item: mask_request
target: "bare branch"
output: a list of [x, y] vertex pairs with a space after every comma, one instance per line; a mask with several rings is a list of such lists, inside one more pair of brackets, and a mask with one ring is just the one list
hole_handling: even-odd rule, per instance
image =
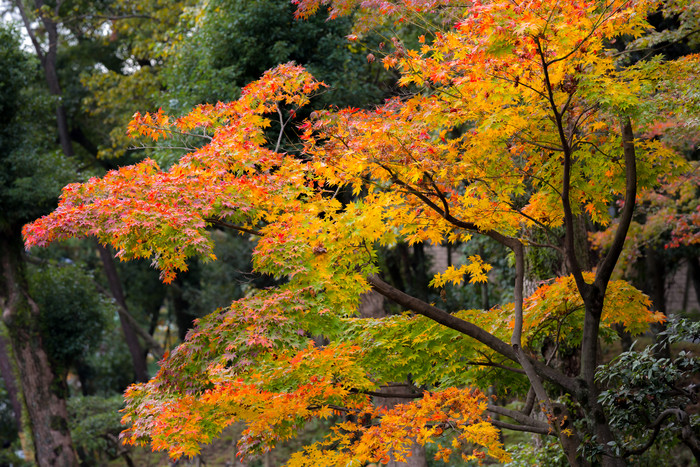
[[35, 33], [34, 32], [31, 27], [31, 24], [25, 10], [22, 0], [14, 0], [13, 3], [19, 11], [21, 17], [27, 33], [32, 43], [39, 58], [42, 63], [45, 59], [45, 55], [44, 52], [39, 43]]
[[653, 428], [653, 432], [652, 434], [645, 444], [635, 449], [625, 450], [623, 457], [627, 457], [641, 454], [648, 450], [654, 443], [659, 433], [665, 419], [675, 415], [682, 424], [688, 424], [688, 414], [684, 411], [678, 408], [671, 408], [663, 411], [648, 428]]
[[498, 420], [493, 419], [488, 422], [499, 428], [512, 430], [539, 434], [546, 435], [556, 435], [548, 426], [546, 429], [539, 427], [523, 425], [518, 425], [505, 422]]
[[478, 366], [493, 367], [503, 369], [512, 372], [520, 374], [525, 374], [524, 370], [517, 368], [512, 367], [494, 362], [466, 361], [465, 364], [468, 365]]
[[603, 295], [604, 294], [614, 268], [622, 251], [632, 218], [635, 207], [635, 203], [637, 188], [636, 158], [634, 142], [634, 135], [629, 117], [625, 117], [621, 122], [621, 131], [623, 151], [626, 173], [626, 183], [624, 203], [623, 209], [613, 241], [605, 257], [604, 257], [597, 270], [594, 284], [598, 287]]
[[[144, 341], [150, 350], [156, 360], [161, 360], [164, 355], [164, 348], [145, 330], [141, 326], [136, 320], [122, 305], [115, 301], [118, 313], [126, 319], [132, 326], [134, 330]], [[110, 295], [103, 287], [96, 283], [96, 285], [104, 295]]]
[[360, 390], [356, 389], [349, 389], [349, 393], [364, 394], [374, 397], [389, 398], [416, 399], [423, 398], [423, 394], [409, 393], [385, 393], [373, 391]]
[[500, 406], [489, 404], [487, 410], [490, 412], [508, 417], [522, 424], [546, 430], [549, 432], [550, 428], [548, 424], [546, 423], [524, 414], [519, 411], [513, 410]]

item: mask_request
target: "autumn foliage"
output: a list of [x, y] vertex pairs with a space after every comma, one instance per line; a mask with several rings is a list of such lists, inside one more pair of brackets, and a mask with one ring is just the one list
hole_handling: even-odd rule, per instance
[[[279, 65], [245, 88], [239, 101], [198, 106], [180, 119], [159, 112], [134, 115], [129, 134], [158, 141], [177, 135], [204, 138], [205, 143], [165, 171], [150, 159], [64, 189], [57, 211], [24, 227], [27, 248], [75, 236], [92, 236], [115, 247], [121, 259], [149, 257], [169, 283], [192, 256], [214, 260], [211, 227], [228, 227], [255, 238], [254, 270], [285, 279], [283, 286], [257, 292], [200, 320], [185, 342], [165, 359], [155, 379], [128, 389], [124, 440], [170, 451], [171, 456], [192, 455], [230, 424], [241, 419], [249, 425], [238, 447], [242, 456], [258, 453], [295, 434], [311, 418], [331, 418], [337, 422], [326, 439], [294, 455], [288, 465], [361, 465], [405, 456], [413, 442], [439, 444], [437, 457], [447, 459], [454, 450], [469, 458], [507, 460], [492, 414], [511, 416], [523, 430], [578, 440], [571, 426], [555, 413], [557, 393], [568, 393], [581, 412], [599, 415], [594, 378], [598, 337], [614, 338], [617, 324], [636, 334], [665, 317], [651, 311], [649, 299], [624, 281], [609, 281], [625, 240], [638, 190], [655, 188], [661, 174], [669, 181], [689, 168], [681, 156], [658, 140], [633, 138], [633, 125], [654, 120], [647, 103], [673, 76], [699, 73], [697, 55], [669, 63], [658, 58], [623, 66], [611, 44], [621, 36], [636, 37], [648, 31], [647, 15], [658, 6], [653, 1], [472, 1], [327, 2], [300, 0], [300, 17], [328, 4], [333, 16], [357, 11], [359, 33], [384, 21], [412, 21], [419, 16], [435, 26], [419, 38], [420, 49], [410, 50], [396, 37], [383, 65], [398, 70], [407, 93], [371, 110], [349, 109], [316, 111], [298, 128], [304, 145], [297, 154], [282, 153], [268, 130], [282, 128], [323, 86], [298, 64]], [[513, 303], [486, 310], [444, 310], [398, 291], [378, 277], [377, 250], [400, 242], [467, 243], [473, 235], [484, 235], [511, 249], [516, 275]], [[485, 367], [494, 367], [517, 387], [532, 386], [543, 418], [495, 407], [481, 391]], [[528, 298], [523, 293], [525, 248], [549, 248], [564, 257], [566, 274], [545, 282]], [[599, 266], [587, 272], [574, 246], [587, 238], [574, 231], [574, 219], [584, 217], [599, 228], [614, 225]], [[537, 355], [545, 338], [582, 350], [581, 378], [565, 374]], [[405, 307], [408, 313], [381, 319], [356, 318], [359, 296], [372, 288]], [[466, 265], [438, 273], [431, 283], [435, 287], [488, 280], [489, 259], [473, 255]], [[370, 398], [391, 382], [408, 380], [422, 389], [413, 399], [389, 409], [373, 405]], [[591, 428], [602, 445], [612, 440], [609, 430]], [[340, 202], [339, 190], [352, 191], [353, 201]], [[683, 197], [683, 185], [669, 184], [668, 191]], [[621, 213], [611, 223], [611, 205]], [[696, 229], [696, 212], [687, 221]]]

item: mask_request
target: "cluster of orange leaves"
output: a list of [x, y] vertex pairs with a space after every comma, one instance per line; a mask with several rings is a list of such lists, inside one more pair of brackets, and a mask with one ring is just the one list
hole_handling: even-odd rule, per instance
[[[167, 450], [173, 457], [197, 455], [203, 443], [208, 443], [226, 427], [237, 421], [245, 421], [247, 426], [239, 443], [239, 455], [243, 457], [259, 453], [296, 434], [310, 419], [335, 417], [338, 421], [326, 439], [293, 456], [288, 465], [360, 465], [364, 462], [386, 461], [391, 455], [398, 460], [409, 454], [412, 442], [433, 443], [443, 438], [448, 445], [439, 447], [438, 456], [446, 460], [453, 451], [461, 452], [463, 446], [472, 446], [474, 452], [465, 458], [483, 459], [487, 455], [500, 460], [508, 459], [496, 430], [484, 414], [487, 399], [479, 390], [451, 388], [417, 395], [415, 400], [389, 408], [374, 405], [364, 391], [376, 390], [376, 383], [369, 380], [362, 364], [364, 350], [358, 345], [340, 342], [318, 347], [304, 336], [311, 322], [323, 321], [324, 309], [314, 309], [315, 297], [307, 291], [280, 290], [260, 293], [235, 303], [228, 309], [201, 320], [189, 334], [186, 342], [170, 355], [152, 381], [130, 387], [125, 396], [128, 402], [123, 421], [129, 426], [122, 435], [125, 442], [133, 444], [150, 443], [153, 448]], [[334, 332], [326, 327], [324, 331], [329, 336]]]
[[[503, 449], [498, 432], [483, 414], [487, 405], [487, 398], [478, 390], [449, 388], [424, 393], [422, 398], [389, 408], [368, 404], [356, 413], [352, 419], [333, 426], [332, 433], [324, 441], [305, 447], [303, 451], [292, 456], [289, 466], [329, 466], [346, 465], [359, 466], [371, 462], [387, 463], [391, 459], [401, 462], [411, 455], [411, 446], [416, 442], [423, 445], [447, 432], [453, 433], [446, 446], [439, 443], [436, 458], [448, 462], [452, 453], [465, 446], [481, 446], [469, 454], [462, 454], [464, 461], [483, 460], [487, 455], [502, 462], [511, 458]], [[371, 423], [378, 418], [379, 423]]]
[[64, 188], [59, 206], [53, 213], [25, 226], [23, 230], [26, 246], [44, 246], [51, 242], [77, 236], [95, 236], [101, 243], [113, 245], [121, 259], [153, 257], [154, 265], [162, 271], [161, 277], [166, 283], [172, 281], [177, 271], [187, 271], [186, 258], [193, 256], [214, 259], [212, 240], [206, 228], [211, 218], [218, 219], [224, 218], [243, 227], [254, 227], [263, 219], [269, 222], [288, 211], [299, 196], [308, 192], [305, 167], [292, 157], [275, 152], [265, 147], [264, 129], [270, 124], [265, 116], [279, 105], [300, 106], [308, 103], [309, 96], [323, 85], [298, 66], [288, 63], [268, 72], [259, 80], [245, 88], [242, 98], [232, 103], [200, 106], [184, 117], [173, 120], [161, 111], [144, 115], [136, 114], [129, 128], [131, 135], [143, 135], [156, 139], [172, 133], [187, 132], [198, 126], [216, 133], [209, 144], [184, 156], [167, 171], [162, 171], [154, 161], [149, 159], [137, 164], [111, 171], [101, 178], [92, 178], [88, 182], [72, 184]]
[[[568, 346], [577, 345], [580, 341], [584, 315], [584, 304], [578, 292], [572, 275], [557, 278], [540, 286], [534, 293], [524, 300], [524, 334], [529, 342], [534, 343], [544, 337], [553, 336], [566, 342]], [[662, 313], [651, 310], [651, 300], [624, 280], [611, 281], [606, 292], [606, 298], [601, 319], [603, 337], [615, 335], [615, 325], [621, 325], [634, 336], [648, 330], [649, 324], [664, 322], [666, 318]], [[591, 282], [594, 277], [593, 272], [584, 272], [584, 278]]]

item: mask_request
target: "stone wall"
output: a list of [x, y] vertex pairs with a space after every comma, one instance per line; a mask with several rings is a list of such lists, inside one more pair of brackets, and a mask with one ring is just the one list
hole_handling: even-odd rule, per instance
[[681, 311], [695, 312], [700, 311], [700, 305], [697, 299], [697, 295], [692, 282], [689, 269], [687, 262], [683, 261], [679, 266], [673, 275], [668, 278], [666, 285], [666, 305], [668, 313], [675, 313]]

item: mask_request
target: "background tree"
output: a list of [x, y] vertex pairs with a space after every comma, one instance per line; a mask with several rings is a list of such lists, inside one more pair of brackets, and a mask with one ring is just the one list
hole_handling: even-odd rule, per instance
[[[113, 161], [97, 162], [98, 149], [104, 144], [99, 125], [87, 119], [82, 102], [86, 95], [85, 89], [80, 82], [80, 74], [97, 67], [113, 68], [126, 66], [132, 61], [131, 49], [122, 44], [116, 44], [105, 35], [106, 25], [150, 19], [152, 5], [146, 3], [136, 6], [128, 2], [103, 2], [59, 1], [54, 3], [13, 1], [12, 3], [22, 20], [25, 32], [30, 40], [44, 72], [46, 86], [55, 98], [56, 114], [54, 125], [64, 156], [75, 157], [84, 163], [84, 167], [100, 173], [104, 171], [103, 165], [116, 166]], [[140, 329], [136, 329], [135, 321], [128, 318], [129, 311], [124, 298], [124, 292], [112, 255], [105, 249], [101, 254], [104, 273], [108, 280], [109, 290], [121, 308], [120, 318], [125, 340], [132, 358], [135, 376], [138, 381], [146, 381], [148, 377], [146, 353], [138, 337]], [[165, 17], [177, 19], [178, 15], [155, 17], [138, 31], [142, 34], [150, 32], [156, 37]]]
[[[17, 363], [21, 393], [19, 397], [26, 408], [26, 420], [22, 427], [32, 431], [24, 433], [29, 443], [25, 445], [27, 454], [34, 453], [38, 465], [77, 465], [77, 459], [73, 450], [67, 421], [65, 384], [52, 368], [41, 336], [40, 311], [29, 292], [21, 236], [21, 226], [37, 215], [50, 210], [61, 185], [76, 176], [72, 164], [53, 148], [43, 132], [46, 121], [36, 117], [46, 114], [44, 105], [52, 100], [36, 86], [35, 62], [19, 49], [19, 38], [15, 32], [3, 26], [0, 30], [0, 87], [3, 91], [0, 103], [0, 227], [0, 259], [2, 266], [0, 293], [4, 324], [7, 328], [13, 356], [9, 359]], [[3, 379], [12, 381], [13, 376], [4, 372]]]
[[[134, 96], [148, 95], [141, 108], [163, 107], [176, 114], [188, 112], [193, 106], [201, 103], [231, 100], [239, 95], [242, 87], [276, 63], [293, 60], [312, 69], [332, 87], [313, 101], [312, 108], [321, 108], [331, 102], [361, 106], [379, 102], [393, 90], [395, 78], [384, 70], [380, 63], [368, 63], [366, 49], [348, 44], [345, 38], [351, 31], [351, 22], [347, 20], [330, 22], [320, 16], [312, 21], [294, 20], [294, 6], [285, 0], [278, 1], [212, 2], [191, 5], [183, 10], [178, 22], [170, 21], [169, 33], [142, 35], [130, 42], [132, 52], [121, 52], [140, 66], [115, 69], [96, 68], [83, 76], [83, 82], [90, 92], [85, 101], [93, 115], [112, 125], [109, 139], [100, 149], [100, 157], [114, 155], [133, 145], [133, 140], [127, 142], [126, 127], [135, 110]], [[243, 296], [246, 290], [272, 285], [274, 281], [252, 273], [250, 265], [251, 243], [222, 229], [215, 235], [219, 238], [217, 256], [227, 259], [216, 264], [201, 264], [193, 261], [187, 274], [180, 275], [168, 290], [166, 299], [172, 320], [183, 338], [194, 319]], [[165, 143], [157, 152], [144, 148], [130, 154], [154, 157], [164, 168], [173, 163], [187, 147], [202, 144], [195, 138], [183, 138], [177, 144]], [[119, 37], [128, 37], [150, 18], [136, 18], [118, 22], [115, 30]], [[292, 119], [280, 143], [287, 150], [298, 151], [299, 139]], [[133, 271], [121, 277], [136, 277]]]

